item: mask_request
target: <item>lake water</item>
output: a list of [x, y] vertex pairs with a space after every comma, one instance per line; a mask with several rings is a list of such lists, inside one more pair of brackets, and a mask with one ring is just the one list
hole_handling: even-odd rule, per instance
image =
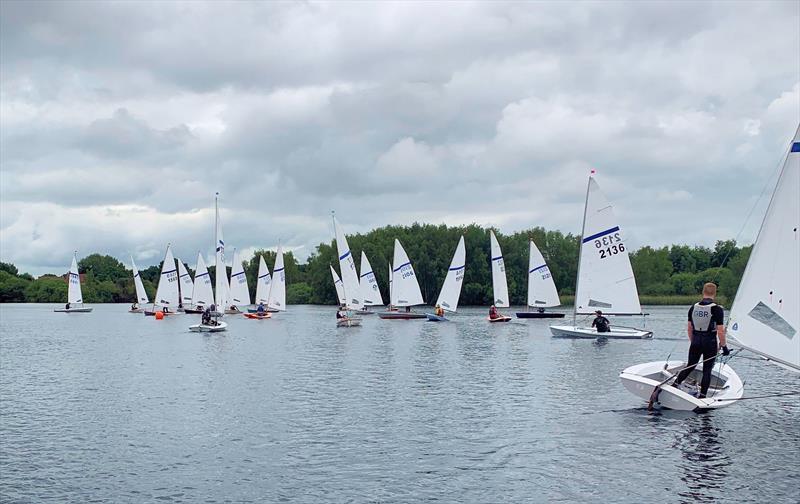
[[[199, 316], [180, 315], [161, 320], [127, 313], [123, 305], [96, 305], [93, 314], [56, 314], [49, 305], [0, 305], [0, 499], [4, 502], [422, 502], [798, 502], [800, 494], [800, 401], [797, 396], [747, 401], [710, 413], [647, 412], [642, 402], [624, 390], [617, 377], [620, 370], [635, 363], [672, 357], [685, 358], [685, 307], [652, 307], [646, 325], [657, 333], [653, 341], [596, 341], [551, 339], [547, 321], [516, 321], [506, 324], [487, 324], [484, 309], [465, 308], [449, 323], [436, 324], [423, 321], [385, 321], [370, 315], [360, 328], [336, 329], [333, 307], [298, 306], [265, 322], [228, 317], [229, 331], [207, 336], [187, 331]], [[759, 361], [736, 359], [731, 363], [746, 383], [746, 397], [799, 388], [798, 376]]]

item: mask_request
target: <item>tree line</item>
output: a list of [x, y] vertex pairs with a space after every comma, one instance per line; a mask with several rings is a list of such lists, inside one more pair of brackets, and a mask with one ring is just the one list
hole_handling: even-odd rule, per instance
[[[401, 241], [411, 260], [426, 302], [435, 303], [460, 235], [464, 235], [466, 248], [466, 269], [460, 305], [488, 305], [492, 299], [489, 229], [477, 225], [457, 226], [415, 224], [411, 226], [387, 226], [346, 237], [358, 265], [362, 249], [368, 257], [379, 283], [384, 301], [388, 303], [388, 271], [396, 238]], [[739, 247], [733, 240], [717, 241], [714, 247], [679, 245], [657, 248], [645, 246], [630, 254], [639, 292], [644, 303], [662, 301], [685, 302], [698, 294], [703, 283], [713, 281], [719, 285], [720, 298], [724, 303], [733, 298], [750, 254], [751, 246]], [[536, 227], [509, 235], [494, 230], [503, 252], [511, 304], [523, 305], [527, 298], [528, 243], [532, 238], [544, 256], [563, 301], [570, 304], [574, 294], [580, 236]], [[305, 263], [300, 264], [290, 251], [284, 254], [288, 304], [334, 304], [338, 301], [328, 265], [339, 271], [335, 242], [319, 244]], [[94, 253], [79, 260], [79, 271], [83, 276], [82, 291], [86, 303], [132, 302], [136, 299], [131, 269], [112, 256]], [[0, 263], [0, 302], [62, 302], [66, 300], [67, 284], [62, 275], [43, 275], [37, 278], [19, 272], [13, 264]], [[252, 297], [255, 293], [259, 256], [263, 256], [270, 268], [275, 264], [275, 251], [257, 250], [252, 259], [243, 262]], [[151, 300], [160, 275], [161, 263], [139, 271]], [[209, 268], [212, 280], [216, 272], [213, 266]], [[185, 264], [193, 277], [194, 270]]]

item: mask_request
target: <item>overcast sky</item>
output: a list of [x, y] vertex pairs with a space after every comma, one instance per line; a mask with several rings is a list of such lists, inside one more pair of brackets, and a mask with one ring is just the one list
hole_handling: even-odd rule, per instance
[[[67, 269], [72, 251], [109, 253], [126, 262], [129, 250], [142, 267], [160, 261], [168, 241], [177, 255], [193, 265], [198, 251], [209, 252], [213, 244], [213, 193], [219, 190], [226, 243], [244, 249], [275, 247], [279, 240], [303, 259], [333, 235], [329, 212], [333, 208], [348, 234], [387, 224], [434, 223], [495, 225], [504, 233], [537, 226], [579, 234], [587, 176], [594, 167], [632, 247], [678, 243], [707, 244], [737, 236], [764, 185], [771, 183], [800, 118], [800, 2], [771, 2], [388, 3], [11, 2], [0, 4], [0, 258], [34, 274]], [[764, 210], [762, 202], [740, 240], [752, 242]]]

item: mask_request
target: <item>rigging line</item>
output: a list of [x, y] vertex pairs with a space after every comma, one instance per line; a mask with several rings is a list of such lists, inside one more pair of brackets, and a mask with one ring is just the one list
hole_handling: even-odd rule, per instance
[[770, 398], [775, 397], [780, 397], [796, 395], [800, 395], [800, 391], [793, 392], [788, 392], [784, 393], [763, 395], [759, 396], [755, 396], [736, 398], [731, 398], [715, 399], [719, 402], [726, 401], [736, 401], [754, 399]]

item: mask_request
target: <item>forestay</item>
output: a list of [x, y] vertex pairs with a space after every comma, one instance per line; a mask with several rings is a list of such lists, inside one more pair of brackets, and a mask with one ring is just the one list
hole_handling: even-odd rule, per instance
[[494, 298], [493, 304], [499, 308], [510, 307], [509, 300], [507, 283], [503, 258], [501, 249], [493, 231], [490, 231], [490, 249], [491, 253], [492, 273], [493, 294]]
[[203, 307], [212, 304], [214, 300], [212, 285], [207, 267], [203, 259], [202, 254], [198, 253], [197, 263], [193, 288], [191, 304], [196, 307]]
[[337, 298], [340, 306], [345, 305], [345, 298], [343, 286], [342, 282], [339, 276], [333, 267], [329, 265], [337, 295]]
[[531, 239], [530, 244], [529, 258], [528, 289], [527, 305], [531, 307], [543, 308], [556, 306], [560, 305], [560, 299], [550, 271], [541, 253], [535, 244]]
[[461, 236], [457, 246], [436, 304], [449, 312], [456, 312], [465, 273], [465, 250], [464, 237]]
[[788, 153], [759, 233], [735, 297], [728, 324], [730, 335], [742, 346], [791, 370], [800, 371], [800, 286], [800, 199], [800, 128], [798, 128]]
[[337, 222], [334, 215], [333, 221], [338, 254], [342, 282], [344, 291], [345, 305], [351, 309], [361, 309], [363, 305], [360, 295], [359, 277], [355, 266], [354, 259], [344, 234]]
[[600, 189], [594, 178], [590, 177], [588, 183], [576, 293], [575, 314], [589, 314], [599, 309], [608, 314], [640, 314], [641, 310], [634, 276], [628, 254], [628, 248], [624, 240], [623, 234], [614, 214], [612, 206]]
[[259, 256], [259, 264], [255, 302], [257, 304], [267, 304], [269, 300], [269, 294], [272, 280], [270, 272], [263, 257], [264, 256]]
[[279, 245], [276, 255], [276, 261], [273, 270], [273, 274], [268, 302], [268, 307], [273, 309], [282, 311], [286, 309], [286, 283], [282, 245]]
[[240, 257], [238, 250], [234, 247], [230, 283], [230, 304], [238, 306], [247, 306], [251, 304], [249, 290], [243, 264]]
[[149, 303], [149, 299], [145, 290], [143, 284], [139, 271], [132, 256], [131, 255], [131, 260], [134, 278], [134, 281], [137, 298], [137, 303], [141, 304], [145, 304]]
[[383, 305], [383, 301], [377, 281], [376, 277], [365, 253], [362, 250], [361, 257], [361, 266], [360, 287], [361, 297], [364, 306], [379, 306]]
[[192, 301], [193, 283], [192, 279], [183, 262], [178, 258], [179, 289], [180, 297], [180, 303], [189, 305]]
[[75, 252], [72, 261], [68, 275], [69, 276], [68, 293], [68, 302], [70, 305], [77, 304], [83, 304], [81, 287], [80, 284], [80, 277], [77, 262], [77, 252]]
[[394, 252], [393, 263], [395, 266], [392, 273], [391, 305], [401, 307], [419, 305], [424, 303], [416, 275], [409, 259], [399, 240], [395, 239], [394, 244]]
[[175, 309], [179, 303], [178, 276], [175, 260], [170, 245], [168, 245], [163, 263], [158, 285], [154, 301], [154, 305], [160, 306], [166, 308], [171, 308]]

